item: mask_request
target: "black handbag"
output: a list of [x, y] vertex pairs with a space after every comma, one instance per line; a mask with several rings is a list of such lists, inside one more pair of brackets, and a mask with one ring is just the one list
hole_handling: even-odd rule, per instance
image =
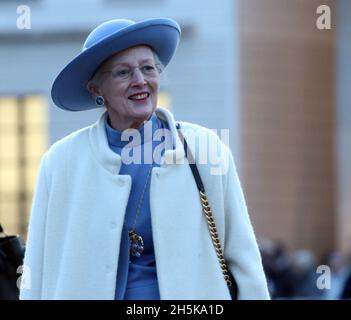
[[218, 259], [220, 264], [223, 275], [228, 287], [232, 300], [238, 300], [238, 287], [235, 279], [233, 275], [228, 268], [220, 242], [217, 230], [208, 199], [206, 195], [204, 186], [193, 156], [190, 149], [188, 148], [186, 140], [180, 130], [180, 124], [177, 122], [176, 127], [184, 148], [186, 158], [188, 158], [190, 167], [196, 183], [199, 193], [202, 207], [208, 226], [213, 244]]
[[0, 234], [3, 234], [0, 237], [0, 300], [19, 300], [19, 289], [17, 283], [20, 275], [18, 272], [18, 268], [22, 265], [24, 256], [24, 245], [18, 235], [6, 235], [1, 225], [0, 226]]

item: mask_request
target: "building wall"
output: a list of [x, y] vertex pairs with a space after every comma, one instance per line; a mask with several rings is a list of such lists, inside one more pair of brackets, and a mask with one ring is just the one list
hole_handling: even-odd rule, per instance
[[350, 41], [351, 35], [351, 21], [350, 17], [351, 9], [351, 2], [347, 0], [342, 0], [338, 2], [338, 11], [337, 44], [337, 113], [337, 135], [336, 139], [337, 145], [337, 160], [336, 164], [337, 172], [337, 188], [338, 192], [337, 199], [337, 224], [338, 234], [337, 239], [339, 247], [345, 252], [351, 253], [351, 159], [351, 92], [350, 88], [351, 78], [351, 45]]
[[[242, 129], [240, 133], [242, 152], [243, 185], [246, 192], [248, 205], [255, 224], [258, 236], [283, 240], [290, 249], [305, 247], [319, 254], [336, 246], [336, 228], [334, 162], [335, 101], [334, 96], [334, 58], [335, 24], [332, 30], [317, 30], [316, 25], [316, 10], [321, 1], [289, 0], [240, 0], [239, 4], [240, 22], [240, 69], [241, 117]], [[332, 8], [332, 17], [334, 17], [335, 1], [323, 1]]]

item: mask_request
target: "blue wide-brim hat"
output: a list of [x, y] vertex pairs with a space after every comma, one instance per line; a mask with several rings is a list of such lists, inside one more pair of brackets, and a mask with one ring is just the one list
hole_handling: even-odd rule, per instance
[[181, 33], [180, 27], [177, 22], [171, 19], [161, 18], [145, 20], [137, 23], [131, 20], [119, 19], [111, 20], [104, 23], [95, 28], [88, 36], [83, 46], [81, 53], [76, 56], [57, 76], [52, 86], [51, 95], [54, 102], [57, 106], [65, 110], [74, 111], [79, 111], [92, 109], [98, 107], [86, 86], [95, 73], [97, 68], [107, 59], [114, 54], [128, 48], [138, 45], [146, 45], [151, 47], [155, 51], [163, 65], [166, 66], [170, 61], [178, 45]]

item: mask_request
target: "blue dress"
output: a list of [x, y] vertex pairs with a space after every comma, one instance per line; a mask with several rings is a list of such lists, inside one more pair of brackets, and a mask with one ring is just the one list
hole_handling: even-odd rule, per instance
[[[150, 190], [151, 173], [147, 180], [147, 176], [151, 167], [159, 166], [159, 158], [156, 163], [152, 161], [152, 155], [155, 147], [161, 143], [167, 148], [164, 137], [159, 141], [155, 141], [152, 137], [156, 130], [168, 129], [167, 123], [161, 120], [153, 113], [148, 121], [142, 128], [138, 129], [140, 139], [133, 136], [126, 141], [121, 132], [112, 128], [107, 116], [105, 122], [106, 132], [110, 148], [121, 156], [122, 160], [122, 164], [119, 175], [130, 175], [132, 179], [132, 185], [125, 216], [125, 222], [122, 229], [120, 253], [117, 273], [115, 299], [120, 300], [159, 300], [160, 297], [157, 278], [156, 265], [152, 235], [151, 217], [149, 196]], [[135, 231], [142, 236], [144, 243], [144, 250], [140, 257], [135, 257], [130, 254], [128, 230], [132, 229], [136, 216], [137, 209], [144, 187], [146, 187], [143, 199], [135, 226]], [[132, 159], [137, 160], [141, 160], [141, 163], [130, 163]], [[162, 146], [162, 151], [160, 157], [165, 152]]]

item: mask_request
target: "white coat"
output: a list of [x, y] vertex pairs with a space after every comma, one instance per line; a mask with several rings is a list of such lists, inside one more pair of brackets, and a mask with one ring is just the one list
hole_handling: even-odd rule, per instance
[[[20, 299], [114, 299], [122, 226], [131, 186], [131, 176], [119, 175], [121, 157], [109, 148], [104, 125], [105, 113], [96, 123], [71, 134], [53, 145], [42, 159], [32, 206], [24, 264], [24, 272]], [[228, 292], [201, 207], [197, 188], [189, 166], [184, 157], [183, 147], [177, 135], [173, 115], [165, 109], [156, 108], [157, 115], [168, 122], [176, 146], [175, 150], [167, 150], [160, 166], [152, 170], [150, 190], [150, 203], [153, 239], [160, 295], [161, 299], [231, 299]], [[210, 174], [211, 164], [198, 164], [214, 216], [228, 265], [238, 283], [239, 299], [268, 299], [269, 295], [258, 248], [231, 152], [211, 130], [193, 124], [182, 122], [184, 135], [190, 130], [218, 145], [228, 165], [225, 174]], [[179, 164], [171, 163], [174, 158]]]

